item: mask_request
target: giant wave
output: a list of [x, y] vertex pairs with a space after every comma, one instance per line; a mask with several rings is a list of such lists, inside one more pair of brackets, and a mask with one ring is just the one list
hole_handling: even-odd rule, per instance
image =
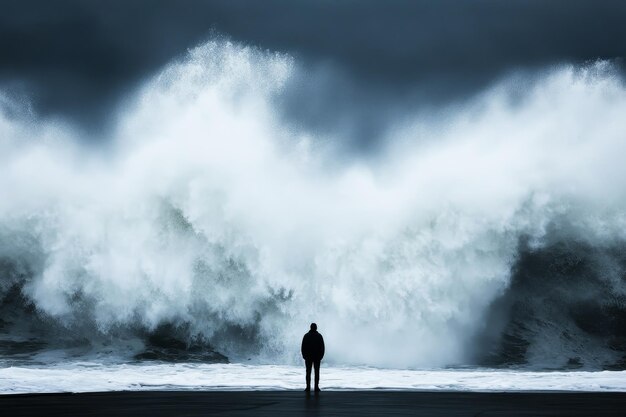
[[253, 359], [262, 363], [296, 363], [300, 338], [312, 320], [317, 322], [327, 341], [329, 363], [405, 368], [468, 365], [548, 367], [626, 368], [626, 288], [625, 284], [626, 200], [626, 88], [608, 62], [552, 69], [523, 82], [512, 75], [470, 101], [444, 109], [437, 119], [417, 113], [393, 124], [381, 141], [387, 144], [374, 159], [354, 158], [333, 151], [333, 135], [320, 135], [285, 121], [276, 105], [294, 75], [306, 70], [293, 58], [216, 39], [190, 51], [188, 56], [168, 66], [120, 105], [114, 128], [103, 144], [88, 143], [68, 122], [41, 119], [15, 100], [3, 96], [0, 117], [0, 319], [2, 355], [39, 355], [50, 350], [105, 356], [213, 361]]

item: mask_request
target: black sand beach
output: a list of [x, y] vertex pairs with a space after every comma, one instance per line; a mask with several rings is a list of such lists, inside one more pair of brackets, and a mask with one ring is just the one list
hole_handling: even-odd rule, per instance
[[294, 391], [252, 392], [172, 392], [139, 391], [72, 394], [28, 394], [0, 396], [0, 408], [3, 416], [218, 416], [285, 416], [308, 415], [341, 416], [578, 416], [623, 416], [626, 412], [626, 393], [489, 393], [455, 392], [403, 392], [379, 391], [323, 392], [317, 396]]

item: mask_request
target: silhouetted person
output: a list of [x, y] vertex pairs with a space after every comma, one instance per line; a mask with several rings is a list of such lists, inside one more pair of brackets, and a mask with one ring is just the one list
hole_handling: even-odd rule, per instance
[[319, 382], [320, 364], [325, 352], [325, 347], [323, 338], [321, 334], [317, 332], [317, 325], [313, 322], [310, 326], [310, 331], [304, 335], [301, 347], [301, 352], [305, 361], [306, 369], [306, 387], [305, 391], [310, 391], [311, 373], [311, 368], [314, 367], [315, 371], [315, 391], [320, 391], [319, 386]]

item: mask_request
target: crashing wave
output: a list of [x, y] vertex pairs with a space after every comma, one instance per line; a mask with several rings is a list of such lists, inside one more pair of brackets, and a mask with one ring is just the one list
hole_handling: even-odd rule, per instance
[[446, 118], [430, 121], [416, 113], [413, 122], [395, 126], [384, 139], [388, 145], [374, 161], [333, 156], [332, 140], [294, 127], [283, 119], [276, 103], [300, 68], [292, 58], [216, 39], [190, 51], [185, 59], [171, 64], [120, 107], [117, 124], [105, 146], [93, 146], [69, 126], [6, 110], [0, 116], [0, 325], [5, 355], [58, 347], [99, 354], [117, 353], [142, 359], [170, 359], [207, 351], [206, 361], [254, 359], [261, 362], [290, 363], [297, 361], [299, 340], [311, 321], [318, 322], [327, 342], [330, 363], [401, 367], [471, 364], [548, 366], [624, 367], [624, 264], [626, 175], [622, 157], [626, 150], [626, 89], [607, 63], [556, 69], [519, 88], [515, 78], [500, 83], [470, 103], [448, 109]]

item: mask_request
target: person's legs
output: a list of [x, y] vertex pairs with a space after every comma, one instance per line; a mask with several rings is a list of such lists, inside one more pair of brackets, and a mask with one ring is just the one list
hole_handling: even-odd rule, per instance
[[305, 360], [306, 372], [306, 390], [310, 390], [311, 376], [311, 370], [313, 363], [313, 361], [309, 360]]
[[[315, 381], [315, 390], [317, 391], [321, 390], [319, 388], [320, 366], [321, 361], [317, 360], [315, 361], [314, 361]], [[309, 374], [310, 376], [310, 371]]]

